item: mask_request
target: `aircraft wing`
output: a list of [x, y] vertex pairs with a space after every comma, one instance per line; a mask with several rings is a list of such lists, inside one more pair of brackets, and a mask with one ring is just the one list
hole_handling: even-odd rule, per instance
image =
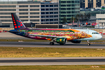
[[36, 36], [49, 38], [66, 38], [64, 37], [56, 36], [44, 35], [39, 35], [33, 34], [29, 34], [29, 36]]

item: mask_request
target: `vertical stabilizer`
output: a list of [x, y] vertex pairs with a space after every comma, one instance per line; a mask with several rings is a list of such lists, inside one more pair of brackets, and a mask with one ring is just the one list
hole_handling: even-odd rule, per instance
[[15, 13], [11, 13], [12, 18], [13, 22], [14, 29], [17, 30], [22, 28], [26, 28], [24, 24], [22, 22], [17, 16]]

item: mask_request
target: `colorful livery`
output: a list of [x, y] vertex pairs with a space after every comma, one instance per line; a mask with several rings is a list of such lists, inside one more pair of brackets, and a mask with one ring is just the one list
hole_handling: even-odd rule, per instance
[[[85, 29], [32, 29], [26, 28], [24, 24], [22, 22], [17, 16], [15, 13], [11, 13], [12, 18], [14, 27], [14, 30], [10, 30], [10, 32], [15, 33], [15, 34], [23, 36], [34, 39], [47, 40], [49, 40], [51, 45], [54, 45], [54, 42], [56, 42], [60, 44], [60, 45], [64, 45], [67, 41], [69, 41], [73, 43], [80, 43], [82, 39], [83, 40], [89, 40], [87, 41], [91, 40], [95, 40], [103, 38], [102, 37], [100, 34], [93, 30]], [[91, 44], [89, 43], [88, 43], [89, 45]]]

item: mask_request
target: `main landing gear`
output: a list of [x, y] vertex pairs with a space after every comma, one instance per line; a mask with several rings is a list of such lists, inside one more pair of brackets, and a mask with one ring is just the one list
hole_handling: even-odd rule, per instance
[[89, 47], [91, 45], [88, 39], [87, 42]]
[[57, 39], [57, 40], [56, 42], [56, 38], [53, 38], [50, 43], [50, 45], [54, 45], [55, 42], [61, 44], [59, 45], [64, 45], [65, 44], [67, 40], [62, 38], [61, 39]]
[[50, 43], [50, 45], [54, 45], [55, 39], [56, 38], [53, 38]]
[[54, 42], [50, 42], [50, 45], [54, 45]]

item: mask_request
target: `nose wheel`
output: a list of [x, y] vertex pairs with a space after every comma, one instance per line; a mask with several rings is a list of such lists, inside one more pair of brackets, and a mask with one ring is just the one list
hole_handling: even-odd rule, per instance
[[88, 43], [88, 47], [89, 46], [92, 44]]
[[91, 45], [88, 39], [87, 42], [89, 47]]

